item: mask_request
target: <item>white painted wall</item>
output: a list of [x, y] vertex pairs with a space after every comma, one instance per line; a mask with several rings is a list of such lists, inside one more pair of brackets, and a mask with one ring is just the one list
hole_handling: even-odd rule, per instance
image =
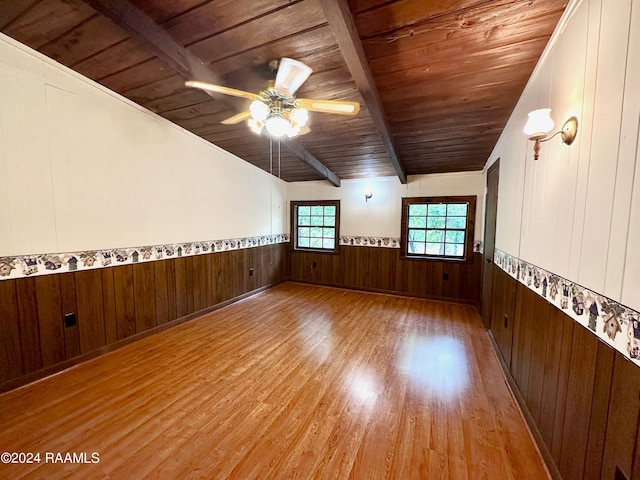
[[[287, 200], [340, 200], [341, 212], [340, 235], [399, 238], [401, 233], [401, 213], [402, 197], [465, 195], [477, 195], [475, 239], [482, 239], [482, 214], [484, 187], [484, 178], [482, 172], [465, 172], [428, 175], [410, 175], [406, 185], [401, 184], [397, 177], [388, 177], [342, 180], [340, 187], [335, 187], [325, 182], [293, 182], [288, 184]], [[364, 191], [369, 190], [373, 193], [373, 197], [365, 202]]]
[[[500, 182], [496, 245], [499, 249], [560, 275], [636, 309], [640, 308], [640, 140], [640, 0], [574, 0], [569, 6], [486, 165], [500, 158]], [[569, 148], [557, 138], [543, 144], [539, 161], [533, 161], [533, 145], [522, 132], [529, 110], [550, 107], [558, 131], [569, 116], [576, 115], [580, 122], [576, 141]]]
[[5, 36], [0, 34], [0, 256], [60, 252], [266, 235], [286, 233], [286, 184], [274, 177]]

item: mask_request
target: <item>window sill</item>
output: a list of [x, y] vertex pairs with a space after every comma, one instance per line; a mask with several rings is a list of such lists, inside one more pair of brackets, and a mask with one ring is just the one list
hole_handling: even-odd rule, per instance
[[431, 256], [407, 255], [401, 254], [401, 259], [414, 261], [415, 260], [422, 261], [426, 261], [452, 263], [473, 263], [473, 254], [469, 255], [468, 258], [445, 257]]
[[339, 250], [338, 249], [332, 250], [321, 249], [305, 248], [294, 247], [292, 252], [311, 253], [315, 253], [324, 254], [335, 255], [339, 254]]

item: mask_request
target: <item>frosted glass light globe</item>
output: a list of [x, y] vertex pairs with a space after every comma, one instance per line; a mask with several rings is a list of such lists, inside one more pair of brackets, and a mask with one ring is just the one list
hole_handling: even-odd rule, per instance
[[300, 133], [300, 126], [294, 122], [292, 122], [289, 127], [287, 134], [288, 138], [292, 138], [294, 137]]
[[270, 109], [269, 106], [260, 100], [254, 100], [250, 105], [249, 109], [253, 118], [258, 121], [264, 121], [270, 113]]
[[296, 108], [291, 111], [289, 116], [292, 120], [301, 127], [307, 123], [308, 119], [308, 111], [303, 108]]
[[265, 123], [266, 128], [270, 135], [277, 138], [284, 136], [289, 130], [289, 122], [280, 115], [273, 115], [267, 119]]
[[253, 118], [250, 118], [247, 123], [249, 127], [253, 132], [257, 134], [261, 134], [264, 125], [263, 122], [257, 120]]
[[528, 121], [524, 128], [524, 133], [530, 136], [544, 136], [554, 128], [554, 123], [550, 116], [551, 109], [546, 108], [533, 111], [528, 114]]

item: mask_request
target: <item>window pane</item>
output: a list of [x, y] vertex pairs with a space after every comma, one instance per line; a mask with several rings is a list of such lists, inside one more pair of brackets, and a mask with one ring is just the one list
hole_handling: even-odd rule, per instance
[[466, 218], [464, 217], [448, 217], [447, 220], [447, 228], [464, 229], [466, 228]]
[[409, 215], [412, 216], [426, 216], [427, 208], [428, 207], [424, 204], [411, 204], [413, 205], [409, 205]]
[[464, 231], [447, 231], [446, 234], [446, 242], [449, 243], [464, 243], [465, 233]]
[[425, 253], [429, 255], [443, 255], [444, 253], [444, 244], [440, 243], [427, 243]]
[[313, 248], [321, 248], [322, 246], [322, 239], [320, 238], [311, 238], [310, 241], [310, 247]]
[[298, 219], [298, 225], [301, 226], [306, 226], [310, 225], [310, 217], [308, 216], [300, 216]]
[[309, 236], [314, 237], [322, 237], [322, 228], [320, 227], [311, 227]]
[[335, 229], [333, 228], [324, 228], [323, 231], [322, 236], [326, 238], [334, 238], [335, 236]]
[[427, 224], [427, 218], [425, 217], [409, 217], [409, 227], [412, 228], [426, 228]]
[[310, 229], [307, 227], [299, 227], [298, 230], [298, 236], [302, 237], [306, 237], [310, 236]]
[[448, 204], [447, 207], [447, 215], [450, 216], [466, 216], [467, 214], [467, 204]]
[[425, 252], [425, 244], [420, 242], [409, 242], [408, 246], [409, 248], [409, 253], [412, 254], [424, 254]]
[[425, 240], [425, 230], [409, 230], [409, 241], [420, 241], [424, 242]]
[[327, 226], [335, 226], [335, 216], [325, 216], [324, 219], [324, 225]]
[[427, 233], [427, 241], [430, 242], [437, 242], [439, 243], [444, 241], [444, 233], [446, 233], [442, 230], [428, 230]]
[[327, 216], [335, 216], [336, 214], [336, 207], [334, 206], [324, 206], [324, 215]]
[[335, 242], [333, 238], [329, 239], [330, 238], [327, 238], [323, 239], [323, 248], [328, 249], [333, 249], [335, 245]]
[[427, 222], [427, 228], [445, 228], [446, 222], [446, 217], [428, 217]]
[[322, 206], [312, 206], [311, 209], [311, 215], [323, 215], [323, 210], [324, 210]]
[[312, 216], [311, 219], [311, 225], [318, 226], [322, 226], [323, 224], [323, 218], [325, 217], [319, 216]]
[[304, 215], [309, 216], [311, 213], [311, 208], [308, 206], [299, 206], [298, 209], [298, 214], [300, 215]]
[[298, 240], [298, 246], [301, 247], [309, 247], [310, 243], [310, 239], [307, 237], [299, 237]]
[[429, 216], [442, 216], [446, 215], [446, 204], [429, 204], [428, 207], [428, 212]]
[[463, 256], [464, 252], [464, 245], [460, 244], [446, 244], [445, 249], [445, 255], [448, 256]]

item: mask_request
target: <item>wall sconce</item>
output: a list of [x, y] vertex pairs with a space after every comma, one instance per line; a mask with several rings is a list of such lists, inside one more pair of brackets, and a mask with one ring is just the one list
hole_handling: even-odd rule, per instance
[[368, 201], [371, 197], [372, 199], [373, 193], [371, 189], [366, 189], [364, 193], [365, 198], [365, 202], [369, 202]]
[[540, 143], [548, 141], [552, 138], [560, 134], [563, 142], [567, 145], [571, 145], [576, 137], [578, 125], [578, 119], [574, 116], [570, 117], [564, 124], [561, 130], [548, 137], [548, 134], [554, 127], [554, 123], [550, 116], [551, 109], [546, 108], [533, 111], [528, 114], [529, 119], [524, 128], [524, 132], [529, 136], [529, 139], [535, 141], [534, 146], [534, 160], [538, 160], [540, 149]]

